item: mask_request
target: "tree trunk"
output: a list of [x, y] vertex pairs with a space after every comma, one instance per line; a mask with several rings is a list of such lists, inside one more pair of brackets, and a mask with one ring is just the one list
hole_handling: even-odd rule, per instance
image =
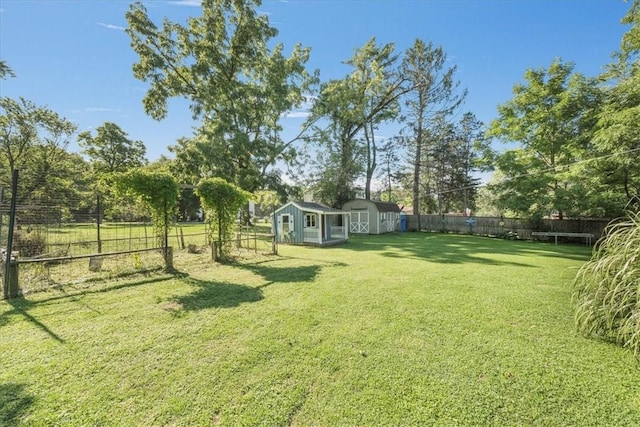
[[366, 172], [365, 195], [365, 199], [370, 200], [371, 198], [371, 184], [373, 175], [377, 166], [376, 159], [376, 154], [377, 148], [376, 146], [374, 133], [373, 124], [370, 123], [367, 127], [367, 125], [364, 126], [366, 145], [367, 143], [367, 168]]
[[338, 172], [338, 176], [336, 186], [336, 204], [335, 208], [340, 208], [349, 200], [352, 171], [353, 171], [353, 153], [349, 136], [343, 136], [341, 140], [341, 151], [340, 169]]
[[421, 145], [421, 136], [422, 132], [420, 126], [416, 135], [416, 142], [415, 153], [414, 166], [413, 189], [412, 187], [413, 192], [412, 196], [413, 200], [413, 215], [416, 217], [417, 231], [421, 231], [420, 210], [419, 193], [420, 171]]

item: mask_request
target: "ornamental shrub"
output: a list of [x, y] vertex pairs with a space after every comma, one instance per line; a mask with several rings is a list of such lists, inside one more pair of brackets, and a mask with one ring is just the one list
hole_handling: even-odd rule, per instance
[[582, 266], [575, 279], [573, 298], [575, 306], [575, 316], [577, 329], [584, 335], [610, 341], [631, 349], [640, 361], [640, 212], [628, 214], [627, 218], [611, 223], [605, 230], [605, 235], [597, 244], [592, 259]]

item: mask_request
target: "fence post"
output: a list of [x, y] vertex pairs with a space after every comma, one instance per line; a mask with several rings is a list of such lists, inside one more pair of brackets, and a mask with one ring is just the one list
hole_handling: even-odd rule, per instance
[[4, 295], [5, 299], [17, 298], [20, 294], [19, 281], [19, 265], [15, 257], [11, 256], [11, 258], [7, 258], [5, 261], [7, 267], [5, 281], [5, 288]]
[[275, 255], [279, 254], [278, 253], [277, 249], [276, 234], [272, 235], [272, 253]]
[[165, 260], [165, 266], [166, 270], [172, 270], [173, 268], [173, 247], [169, 246], [165, 248], [165, 252], [164, 256]]
[[181, 249], [184, 249], [186, 247], [185, 244], [184, 236], [182, 227], [179, 228], [180, 235], [180, 239]]
[[18, 170], [14, 169], [12, 173], [12, 191], [10, 211], [8, 234], [7, 245], [5, 257], [5, 261], [4, 294], [5, 298], [11, 298], [12, 292], [17, 292], [18, 286], [18, 278], [17, 263], [11, 261], [15, 258], [12, 254], [13, 238], [14, 233], [17, 202], [18, 174]]
[[97, 216], [96, 220], [97, 230], [97, 248], [98, 254], [102, 252], [101, 230], [101, 199], [100, 194], [97, 194], [96, 203]]
[[216, 261], [217, 257], [217, 243], [216, 241], [212, 241], [211, 243], [212, 259], [214, 261]]

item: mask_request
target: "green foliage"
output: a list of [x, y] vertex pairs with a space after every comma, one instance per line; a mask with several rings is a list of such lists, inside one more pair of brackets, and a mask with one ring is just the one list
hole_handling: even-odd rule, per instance
[[77, 138], [79, 147], [83, 148], [82, 152], [89, 158], [91, 166], [90, 170], [92, 190], [96, 193], [105, 195], [101, 201], [101, 210], [107, 219], [126, 219], [131, 221], [144, 215], [144, 210], [137, 206], [133, 197], [122, 194], [120, 200], [116, 202], [115, 197], [109, 197], [120, 174], [137, 167], [142, 167], [146, 162], [145, 155], [145, 147], [141, 141], [133, 141], [127, 138], [127, 134], [116, 124], [110, 122], [106, 122], [96, 129], [97, 133], [95, 137], [88, 131], [80, 133]]
[[180, 140], [171, 150], [176, 154], [176, 168], [181, 178], [188, 182], [197, 182], [202, 178], [218, 176], [249, 191], [262, 187], [264, 177], [278, 160], [287, 162], [293, 160], [293, 141], [284, 141], [280, 135], [281, 128], [280, 119], [285, 113], [301, 106], [318, 78], [306, 71], [305, 67], [311, 49], [296, 45], [289, 56], [285, 55], [283, 45], [270, 42], [278, 31], [270, 25], [267, 15], [257, 12], [261, 1], [204, 0], [202, 4], [202, 16], [188, 18], [186, 25], [164, 20], [161, 27], [154, 25], [142, 3], [134, 3], [126, 15], [132, 47], [139, 59], [132, 69], [136, 78], [149, 83], [150, 87], [143, 100], [145, 112], [158, 121], [166, 117], [169, 97], [187, 98], [194, 118], [202, 121], [203, 125], [192, 138]]
[[116, 176], [115, 182], [117, 191], [123, 195], [129, 195], [134, 196], [145, 205], [149, 212], [153, 221], [155, 233], [157, 237], [159, 245], [166, 247], [168, 243], [167, 238], [168, 229], [173, 221], [173, 217], [177, 206], [179, 190], [178, 185], [173, 176], [163, 172], [148, 171], [143, 169], [134, 169], [130, 171]]
[[260, 210], [263, 215], [267, 217], [271, 215], [278, 206], [283, 202], [281, 198], [277, 192], [270, 190], [261, 190], [254, 193], [253, 198]]
[[629, 203], [637, 203], [636, 207], [640, 208], [640, 169], [637, 164], [637, 159], [640, 152], [640, 55], [640, 1], [635, 0], [631, 9], [622, 22], [633, 25], [623, 37], [617, 57], [618, 62], [610, 65], [602, 78], [612, 84], [605, 90], [605, 102], [597, 124], [597, 129], [593, 142], [601, 158], [590, 166], [590, 190], [598, 199], [601, 204], [610, 205], [614, 203], [619, 212]]
[[125, 132], [116, 124], [110, 122], [106, 122], [96, 129], [97, 134], [94, 138], [89, 131], [78, 134], [78, 140], [79, 146], [83, 148], [83, 153], [87, 155], [91, 160], [93, 169], [98, 173], [108, 173], [125, 172], [131, 168], [143, 166], [146, 162], [145, 156], [146, 148], [142, 142], [130, 140]]
[[[622, 20], [622, 23], [633, 26], [624, 34], [621, 43], [621, 48], [619, 54], [620, 61], [625, 61], [632, 60], [640, 51], [640, 0], [634, 0], [629, 11]], [[635, 57], [637, 61], [638, 56]]]
[[584, 212], [593, 201], [584, 196], [588, 193], [584, 175], [574, 164], [594, 155], [594, 151], [589, 149], [598, 110], [601, 102], [601, 93], [595, 80], [573, 73], [574, 64], [555, 60], [548, 69], [528, 69], [525, 74], [526, 83], [515, 85], [513, 99], [498, 107], [499, 117], [492, 122], [488, 135], [508, 143], [519, 142], [521, 147], [505, 152], [496, 158], [496, 167], [504, 174], [505, 180], [492, 187], [499, 195], [500, 206], [528, 216], [542, 216], [557, 211], [561, 219], [566, 215], [578, 215]]
[[482, 124], [472, 113], [465, 113], [458, 123], [450, 123], [441, 115], [434, 119], [429, 133], [430, 137], [429, 150], [425, 152], [426, 159], [423, 165], [421, 188], [424, 193], [437, 195], [437, 213], [458, 212], [465, 212], [466, 207], [475, 211], [476, 189], [479, 179], [474, 177], [474, 173], [479, 170], [478, 163], [481, 153], [489, 149], [483, 137]]
[[15, 77], [15, 73], [13, 71], [4, 60], [0, 60], [0, 80], [5, 78], [8, 77]]
[[442, 47], [436, 47], [432, 44], [417, 39], [412, 47], [407, 50], [403, 59], [402, 68], [402, 73], [409, 81], [410, 90], [405, 99], [408, 135], [406, 141], [413, 174], [411, 181], [413, 213], [418, 214], [435, 208], [435, 204], [431, 195], [436, 192], [431, 183], [433, 176], [428, 169], [432, 163], [431, 154], [440, 122], [439, 118], [446, 118], [460, 106], [466, 97], [466, 90], [460, 91], [460, 83], [455, 76], [457, 66], [448, 66], [447, 56]]
[[207, 220], [210, 224], [211, 240], [218, 241], [219, 255], [222, 257], [228, 256], [230, 243], [234, 225], [238, 216], [239, 211], [249, 200], [251, 195], [247, 192], [221, 178], [209, 178], [200, 181], [196, 189], [196, 193], [200, 198], [201, 204], [205, 210]]
[[12, 170], [19, 169], [19, 182], [17, 204], [45, 205], [54, 202], [72, 209], [77, 208], [83, 199], [83, 192], [86, 188], [85, 176], [88, 168], [81, 156], [67, 152], [71, 136], [76, 132], [76, 125], [52, 111], [23, 98], [15, 99], [0, 97], [0, 187], [11, 188]]
[[585, 335], [614, 342], [630, 349], [640, 360], [640, 212], [630, 213], [625, 220], [614, 222], [609, 226], [604, 237], [599, 241], [592, 259], [579, 270], [574, 283], [575, 290], [573, 298], [576, 308], [576, 324], [579, 331]]
[[13, 250], [18, 251], [21, 258], [27, 258], [42, 255], [46, 248], [47, 240], [45, 235], [37, 231], [21, 230], [14, 231], [13, 240]]
[[319, 97], [313, 107], [309, 123], [314, 123], [311, 149], [316, 155], [311, 164], [314, 168], [313, 184], [315, 190], [314, 196], [330, 206], [340, 207], [351, 198], [354, 183], [363, 173], [365, 180], [365, 197], [369, 198], [371, 184], [377, 165], [377, 150], [375, 133], [380, 124], [398, 117], [400, 105], [399, 99], [407, 90], [404, 76], [397, 71], [397, 57], [394, 53], [394, 44], [377, 45], [373, 37], [355, 52], [354, 56], [345, 63], [353, 68], [344, 78], [332, 80], [322, 85]]

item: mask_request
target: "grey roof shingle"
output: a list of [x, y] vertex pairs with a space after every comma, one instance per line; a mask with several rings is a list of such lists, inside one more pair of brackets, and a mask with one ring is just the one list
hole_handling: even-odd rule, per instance
[[399, 206], [395, 203], [376, 201], [370, 201], [375, 204], [379, 212], [401, 212]]
[[294, 204], [298, 206], [302, 209], [307, 209], [315, 211], [328, 212], [335, 212], [339, 209], [335, 209], [319, 203], [311, 202], [295, 201]]

